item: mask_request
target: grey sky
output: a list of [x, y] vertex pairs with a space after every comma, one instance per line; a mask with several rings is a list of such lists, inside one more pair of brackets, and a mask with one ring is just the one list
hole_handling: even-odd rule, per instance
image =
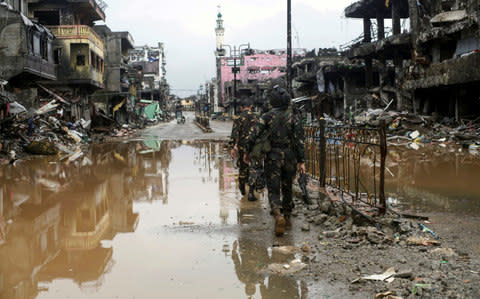
[[[175, 94], [183, 96], [194, 93], [202, 83], [215, 76], [215, 31], [217, 6], [221, 5], [225, 26], [225, 44], [237, 45], [250, 42], [252, 48], [263, 49], [286, 48], [286, 0], [178, 0], [106, 0], [109, 6], [106, 10], [107, 24], [113, 31], [129, 31], [135, 40], [136, 45], [154, 45], [158, 42], [165, 42], [167, 61], [167, 78]], [[359, 20], [346, 20], [343, 16], [343, 9], [354, 1], [349, 0], [323, 1], [319, 0], [292, 0], [293, 12], [294, 46], [308, 49], [338, 46], [359, 36], [363, 27]]]

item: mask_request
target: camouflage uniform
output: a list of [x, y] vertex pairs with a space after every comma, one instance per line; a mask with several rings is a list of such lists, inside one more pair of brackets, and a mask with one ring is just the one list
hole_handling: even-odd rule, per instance
[[232, 149], [236, 144], [238, 147], [237, 162], [237, 166], [239, 169], [239, 184], [247, 184], [247, 182], [249, 186], [255, 186], [255, 177], [249, 179], [249, 174], [255, 173], [254, 169], [252, 170], [254, 164], [253, 162], [251, 167], [243, 161], [244, 154], [248, 153], [247, 146], [248, 135], [250, 134], [255, 127], [258, 121], [259, 117], [255, 112], [249, 111], [248, 110], [241, 113], [238, 118], [234, 122], [231, 136], [229, 144]]
[[[270, 138], [271, 150], [265, 158], [265, 173], [267, 184], [269, 199], [272, 209], [281, 209], [285, 215], [289, 215], [294, 207], [292, 196], [292, 189], [293, 179], [296, 173], [297, 163], [304, 163], [304, 136], [303, 127], [298, 117], [294, 115], [290, 109], [284, 108], [275, 108], [261, 117], [256, 127], [250, 135], [248, 142], [251, 149], [256, 139], [266, 132], [270, 132]], [[273, 121], [279, 117], [279, 121]], [[279, 125], [273, 127], [275, 123]], [[283, 201], [281, 198], [281, 193], [283, 196]]]

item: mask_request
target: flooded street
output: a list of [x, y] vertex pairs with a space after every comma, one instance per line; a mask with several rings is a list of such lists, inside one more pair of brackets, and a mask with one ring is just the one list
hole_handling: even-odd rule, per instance
[[[337, 285], [308, 280], [304, 277], [273, 275], [264, 271], [267, 266], [276, 263], [284, 264], [302, 256], [293, 253], [283, 254], [274, 249], [279, 245], [302, 245], [302, 235], [298, 224], [295, 232], [275, 239], [265, 199], [252, 203], [242, 199], [236, 187], [237, 172], [223, 147], [231, 125], [227, 122], [213, 122], [217, 133], [203, 134], [191, 121], [184, 125], [171, 123], [148, 129], [137, 139], [91, 146], [79, 159], [57, 158], [32, 158], [0, 169], [0, 298], [292, 298], [321, 298], [321, 294], [329, 294], [330, 298], [343, 298]], [[426, 150], [412, 155], [391, 150], [388, 166], [392, 174], [387, 177], [387, 186], [392, 202], [419, 212], [450, 213], [449, 216], [477, 214], [480, 192], [477, 183], [479, 175], [476, 158], [466, 153], [438, 153]], [[465, 224], [478, 240], [477, 234], [464, 217]]]
[[[131, 141], [92, 146], [85, 155], [74, 161], [42, 158], [35, 158], [2, 169], [0, 185], [2, 189], [0, 255], [0, 298], [245, 298], [246, 294], [264, 298], [299, 298], [300, 282], [284, 278], [267, 278], [255, 273], [262, 265], [291, 258], [272, 255], [271, 247], [276, 241], [269, 235], [271, 224], [262, 206], [265, 202], [249, 203], [241, 201], [236, 189], [236, 171], [223, 150], [223, 142], [207, 141], [178, 141], [147, 138], [143, 141]], [[244, 236], [244, 228], [250, 232]], [[198, 130], [191, 124], [189, 129]]]

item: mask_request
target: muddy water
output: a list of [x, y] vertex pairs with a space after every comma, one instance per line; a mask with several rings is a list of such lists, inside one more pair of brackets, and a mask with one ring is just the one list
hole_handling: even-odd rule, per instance
[[[0, 167], [0, 298], [262, 298], [307, 298], [307, 289], [304, 283], [289, 277], [261, 274], [260, 269], [273, 262], [283, 263], [296, 257], [273, 255], [271, 247], [274, 243], [266, 213], [262, 206], [265, 202], [249, 203], [241, 200], [236, 190], [235, 171], [231, 161], [224, 156], [221, 142], [194, 142], [163, 141], [154, 140], [93, 146], [81, 157], [75, 160], [66, 158], [37, 158], [17, 163], [15, 167]], [[294, 240], [285, 237], [281, 245], [293, 245]]]
[[465, 214], [476, 215], [480, 214], [480, 157], [477, 152], [470, 152], [466, 149], [454, 146], [446, 148], [436, 145], [429, 145], [417, 151], [410, 150], [400, 147], [391, 147], [387, 161], [386, 182], [386, 190], [393, 201], [413, 210], [432, 212], [446, 212], [461, 215]]

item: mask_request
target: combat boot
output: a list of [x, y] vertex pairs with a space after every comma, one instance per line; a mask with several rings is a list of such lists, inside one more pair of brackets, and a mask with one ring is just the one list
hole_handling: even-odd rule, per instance
[[254, 193], [254, 187], [253, 185], [249, 187], [248, 200], [249, 201], [254, 202], [252, 201], [256, 201], [258, 200]]
[[246, 192], [245, 183], [243, 180], [239, 180], [239, 189], [242, 196], [245, 196]]
[[285, 230], [291, 230], [292, 228], [291, 216], [290, 214], [286, 214], [284, 215], [285, 221]]
[[274, 216], [275, 220], [275, 232], [276, 236], [283, 236], [284, 232], [285, 234], [285, 229], [286, 221], [279, 208], [275, 208], [273, 211]]

